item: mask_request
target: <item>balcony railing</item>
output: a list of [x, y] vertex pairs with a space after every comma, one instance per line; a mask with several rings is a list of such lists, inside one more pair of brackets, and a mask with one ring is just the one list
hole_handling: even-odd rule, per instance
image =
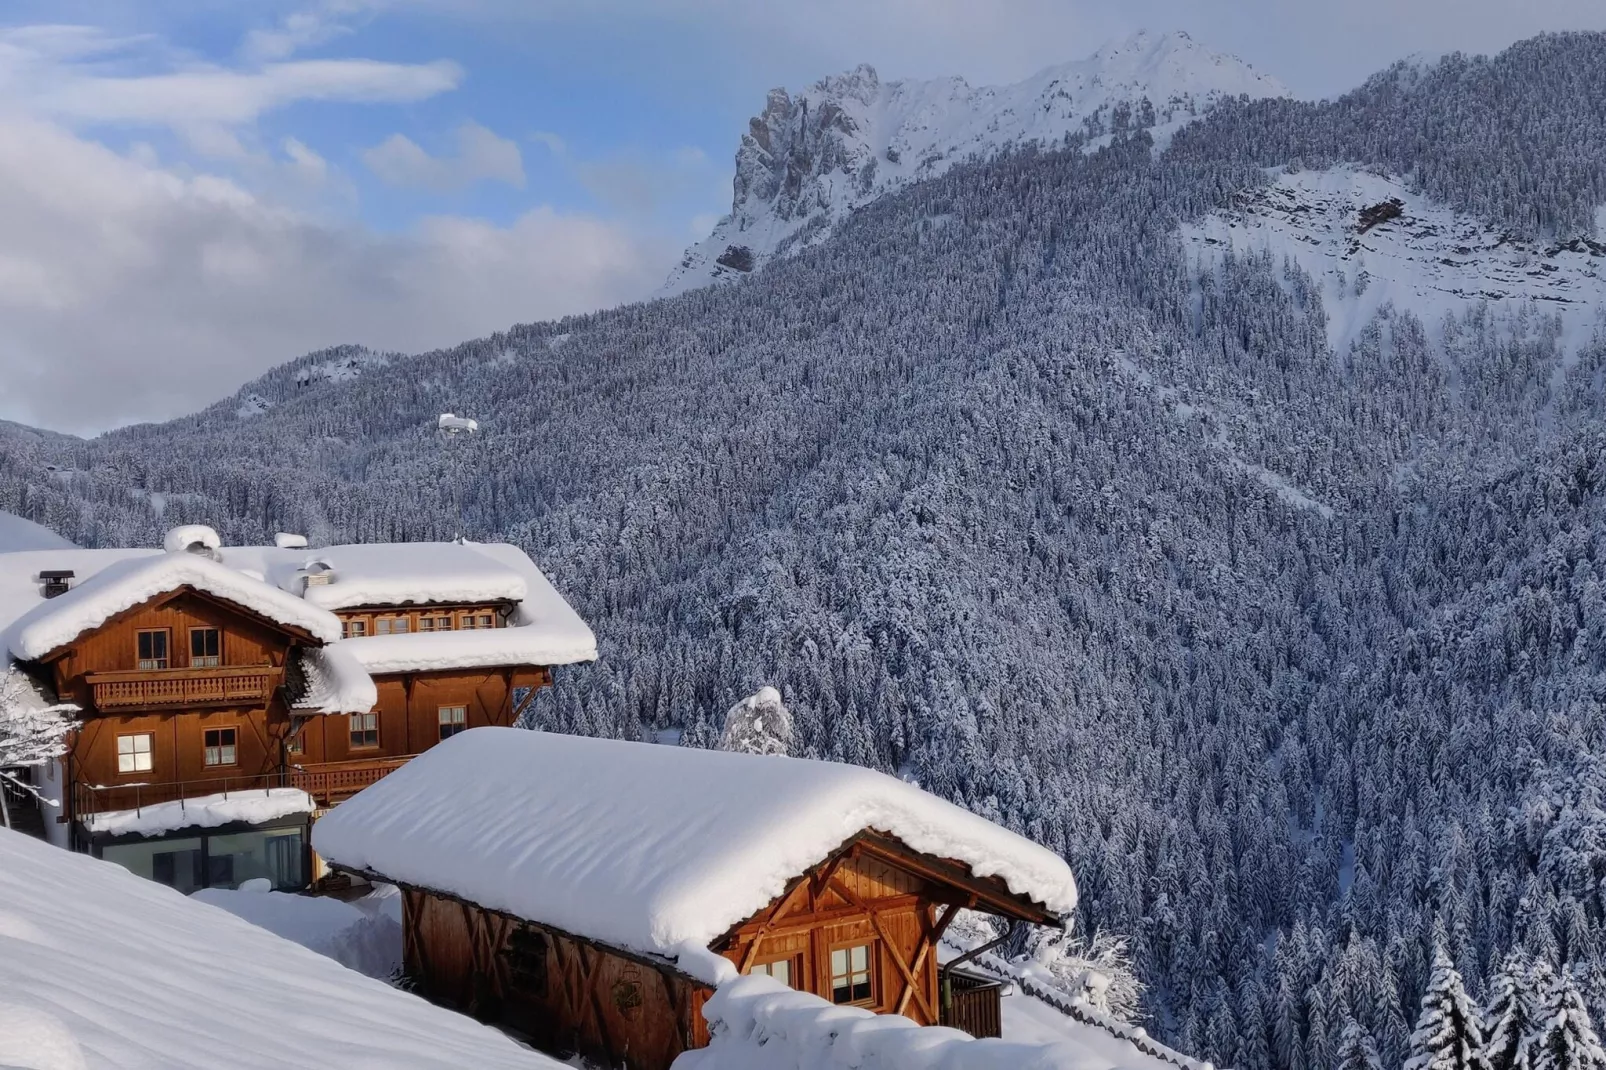
[[160, 804], [178, 802], [182, 810], [184, 802], [219, 795], [266, 795], [273, 788], [286, 786], [284, 774], [276, 772], [192, 780], [113, 785], [100, 785], [78, 782], [73, 785], [73, 815], [77, 820], [86, 822], [95, 815], [109, 812], [132, 811], [137, 814], [144, 808]]
[[323, 806], [332, 806], [348, 798], [402, 766], [414, 756], [406, 756], [326, 763], [311, 763], [292, 767], [289, 777], [290, 784], [308, 793]]
[[266, 703], [283, 680], [283, 668], [270, 666], [246, 666], [105, 672], [88, 674], [85, 679], [91, 688], [95, 708], [101, 711], [140, 708], [227, 706]]

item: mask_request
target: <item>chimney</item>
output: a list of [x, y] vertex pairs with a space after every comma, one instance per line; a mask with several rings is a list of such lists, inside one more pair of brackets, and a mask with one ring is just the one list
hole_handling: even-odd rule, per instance
[[70, 582], [76, 574], [73, 570], [42, 570], [39, 574], [39, 580], [42, 584], [42, 593], [44, 598], [49, 599], [65, 594], [70, 588]]

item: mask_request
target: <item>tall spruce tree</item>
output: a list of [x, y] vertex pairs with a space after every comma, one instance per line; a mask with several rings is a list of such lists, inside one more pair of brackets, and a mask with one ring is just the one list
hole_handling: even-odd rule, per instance
[[1506, 956], [1490, 985], [1490, 997], [1484, 1015], [1487, 1026], [1482, 1055], [1490, 1070], [1519, 1070], [1519, 1057], [1525, 1057], [1523, 1042], [1534, 1026], [1540, 992], [1534, 988], [1535, 971], [1534, 962], [1520, 949], [1515, 949]]
[[1404, 1064], [1404, 1070], [1489, 1070], [1484, 1056], [1485, 1030], [1480, 1011], [1467, 995], [1462, 977], [1455, 968], [1442, 942], [1437, 942], [1434, 947], [1433, 966], [1428, 985], [1421, 1000], [1421, 1009], [1414, 1032], [1410, 1039], [1410, 1054]]
[[1335, 1070], [1381, 1070], [1381, 1062], [1374, 1040], [1353, 1017], [1347, 1017], [1341, 1031]]
[[1606, 1070], [1606, 1052], [1594, 1030], [1580, 990], [1570, 971], [1559, 971], [1544, 999], [1535, 1024], [1526, 1037], [1519, 1059], [1525, 1058], [1531, 1070]]

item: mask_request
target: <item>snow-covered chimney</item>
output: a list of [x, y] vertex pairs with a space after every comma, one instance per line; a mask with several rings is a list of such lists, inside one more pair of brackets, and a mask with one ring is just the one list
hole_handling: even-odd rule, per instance
[[170, 530], [164, 540], [164, 549], [169, 553], [190, 553], [217, 559], [218, 555], [217, 551], [221, 548], [221, 540], [215, 529], [205, 525], [181, 525]]

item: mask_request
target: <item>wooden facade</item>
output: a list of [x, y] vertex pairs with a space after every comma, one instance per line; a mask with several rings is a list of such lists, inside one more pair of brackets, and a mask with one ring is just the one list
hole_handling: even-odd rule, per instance
[[[713, 990], [667, 961], [622, 950], [527, 919], [519, 919], [433, 890], [404, 886], [405, 964], [424, 996], [521, 1033], [555, 1056], [578, 1054], [602, 1066], [630, 1070], [666, 1070], [682, 1051], [709, 1043], [701, 1007]], [[977, 909], [1036, 924], [1058, 924], [1059, 920], [1038, 905], [1011, 893], [996, 879], [974, 877], [962, 863], [919, 854], [892, 839], [867, 830], [790, 883], [783, 895], [712, 943], [710, 949], [730, 960], [741, 973], [764, 972], [830, 1002], [861, 1006], [876, 1013], [902, 1014], [921, 1024], [967, 1024], [979, 1034], [998, 1035], [997, 987], [967, 995], [961, 1016], [942, 1012], [936, 944], [959, 908]]]
[[[337, 804], [458, 730], [513, 723], [538, 689], [551, 683], [550, 669], [536, 666], [376, 675], [379, 701], [370, 715], [308, 714], [291, 708], [286, 692], [298, 648], [320, 644], [313, 636], [192, 588], [182, 587], [127, 610], [29, 667], [83, 713], [64, 760], [68, 797], [62, 816], [80, 840], [79, 825], [90, 814], [244, 789], [295, 786], [310, 793], [322, 808]], [[508, 605], [455, 605], [444, 606], [364, 607], [338, 616], [361, 624], [356, 634], [373, 634], [376, 620], [407, 620], [411, 631], [462, 625], [504, 627]]]

